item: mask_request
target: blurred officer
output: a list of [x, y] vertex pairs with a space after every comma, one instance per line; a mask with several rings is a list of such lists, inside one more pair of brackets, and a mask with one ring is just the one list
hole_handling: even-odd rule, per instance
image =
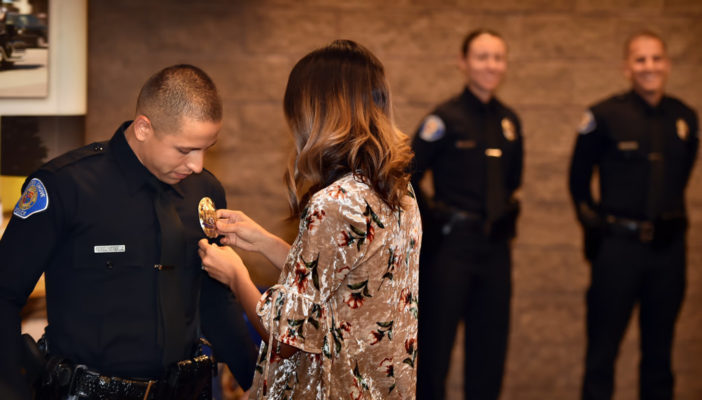
[[[591, 107], [581, 123], [570, 170], [570, 190], [580, 222], [584, 228], [586, 257], [591, 263], [591, 285], [587, 294], [587, 354], [582, 399], [610, 399], [613, 392], [614, 367], [620, 343], [635, 305], [639, 304], [641, 347], [640, 378], [640, 399], [673, 399], [673, 377], [671, 369], [671, 351], [675, 324], [684, 294], [686, 261], [685, 235], [687, 224], [684, 193], [698, 149], [698, 124], [695, 112], [680, 101], [663, 93], [670, 66], [665, 44], [659, 36], [650, 32], [642, 32], [634, 35], [626, 42], [624, 52], [625, 75], [631, 81], [632, 89], [626, 93], [614, 96]], [[600, 199], [595, 201], [591, 192], [591, 180], [595, 166], [599, 172]]]
[[212, 366], [209, 358], [197, 354], [199, 326], [213, 344], [216, 356], [228, 363], [244, 387], [250, 386], [255, 359], [243, 320], [228, 316], [242, 315], [229, 290], [202, 272], [196, 244], [204, 236], [198, 218], [198, 203], [203, 196], [210, 196], [220, 208], [226, 206], [224, 189], [214, 176], [203, 168], [204, 151], [216, 142], [222, 123], [222, 105], [213, 82], [201, 69], [186, 64], [163, 69], [148, 80], [138, 96], [135, 120], [123, 123], [109, 141], [85, 146], [54, 159], [28, 177], [0, 245], [0, 380], [21, 386], [20, 365], [32, 365], [21, 342], [19, 312], [41, 274], [45, 271], [48, 327], [40, 344], [45, 354], [33, 358], [40, 363], [45, 360], [38, 398], [97, 399], [187, 399], [208, 397]]
[[424, 241], [420, 266], [420, 295], [418, 386], [418, 399], [439, 399], [444, 397], [446, 377], [458, 322], [463, 319], [466, 327], [464, 385], [466, 399], [497, 399], [500, 392], [508, 338], [511, 289], [511, 261], [510, 240], [514, 237], [518, 206], [514, 193], [521, 183], [523, 151], [520, 123], [516, 114], [497, 99], [495, 93], [506, 71], [506, 44], [500, 35], [493, 31], [477, 30], [468, 34], [463, 43], [459, 66], [465, 77], [466, 85], [462, 93], [440, 105], [425, 118], [413, 141], [415, 159], [412, 180], [415, 189], [428, 169], [433, 173], [434, 195], [432, 199], [419, 192], [419, 201], [425, 226]]

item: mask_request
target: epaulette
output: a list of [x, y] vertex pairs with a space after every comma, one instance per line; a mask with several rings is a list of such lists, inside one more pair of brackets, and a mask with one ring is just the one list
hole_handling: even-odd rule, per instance
[[104, 154], [108, 146], [108, 141], [103, 142], [95, 142], [74, 150], [68, 152], [55, 158], [43, 165], [40, 169], [54, 172], [65, 167], [75, 163], [83, 159], [94, 156]]

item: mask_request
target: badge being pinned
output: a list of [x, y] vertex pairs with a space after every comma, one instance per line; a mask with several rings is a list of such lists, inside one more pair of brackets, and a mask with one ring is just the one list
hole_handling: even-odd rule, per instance
[[49, 202], [48, 194], [44, 185], [38, 178], [33, 178], [26, 187], [13, 212], [14, 215], [20, 218], [25, 219], [34, 214], [44, 211], [48, 208]]
[[583, 134], [587, 134], [595, 130], [596, 126], [596, 122], [594, 116], [590, 110], [587, 110], [583, 115], [577, 129], [578, 133]]
[[420, 138], [428, 142], [432, 142], [436, 141], [440, 139], [444, 136], [445, 132], [445, 125], [441, 118], [435, 115], [429, 115], [425, 120], [421, 130], [419, 133]]
[[200, 201], [198, 207], [198, 215], [200, 224], [203, 231], [207, 237], [212, 238], [217, 238], [216, 223], [216, 219], [217, 219], [215, 206], [213, 201], [208, 197], [203, 197]]
[[514, 141], [516, 138], [516, 131], [515, 126], [512, 121], [508, 118], [504, 117], [501, 121], [501, 125], [504, 137], [509, 141]]
[[689, 129], [688, 125], [685, 121], [684, 119], [680, 118], [676, 120], [676, 128], [678, 137], [682, 140], [687, 140], [688, 136], [689, 136]]

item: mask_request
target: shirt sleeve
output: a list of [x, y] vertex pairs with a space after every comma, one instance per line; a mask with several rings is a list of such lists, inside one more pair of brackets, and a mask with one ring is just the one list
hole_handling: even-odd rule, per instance
[[521, 185], [523, 173], [524, 153], [523, 149], [524, 145], [524, 139], [520, 120], [515, 115], [514, 118], [517, 133], [516, 142], [516, 152], [514, 161], [511, 165], [511, 169], [509, 172], [507, 186], [508, 184], [508, 190], [512, 193], [518, 189]]
[[314, 199], [302, 217], [299, 234], [287, 259], [281, 282], [266, 291], [257, 305], [257, 312], [272, 338], [311, 353], [321, 353], [325, 335], [329, 332], [331, 319], [335, 313], [334, 307], [339, 306], [345, 299], [338, 299], [339, 288], [362, 260], [374, 238], [375, 231], [382, 223], [368, 204], [339, 186], [325, 192], [328, 197], [318, 201]]
[[599, 159], [602, 151], [603, 143], [603, 137], [599, 123], [592, 111], [587, 111], [583, 117], [579, 129], [571, 161], [569, 177], [569, 188], [572, 199], [576, 206], [576, 209], [580, 209], [582, 203], [591, 209], [595, 209], [595, 201], [591, 192], [591, 181], [595, 165], [599, 164]]
[[411, 182], [416, 191], [418, 205], [423, 212], [427, 205], [427, 200], [426, 196], [421, 189], [420, 183], [426, 172], [431, 169], [436, 159], [440, 154], [446, 140], [446, 129], [445, 122], [438, 116], [434, 114], [428, 116], [423, 120], [416, 133], [412, 141], [412, 149], [414, 153], [414, 157], [411, 166]]
[[[48, 173], [38, 173], [28, 178], [23, 186], [23, 196], [18, 203], [0, 242], [0, 317], [0, 379], [11, 385], [15, 385], [15, 390], [25, 394], [27, 387], [22, 384], [24, 380], [20, 376], [20, 366], [22, 361], [21, 326], [20, 312], [41, 275], [46, 269], [60, 240], [63, 228], [62, 219], [63, 201], [55, 189], [59, 187], [53, 175]], [[28, 188], [32, 179], [38, 179], [33, 184], [34, 189], [46, 189], [46, 208], [39, 204], [40, 199], [33, 198]]]

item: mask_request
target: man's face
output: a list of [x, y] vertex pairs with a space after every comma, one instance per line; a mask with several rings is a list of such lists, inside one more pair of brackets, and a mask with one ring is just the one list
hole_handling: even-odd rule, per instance
[[506, 46], [504, 42], [501, 38], [485, 33], [483, 33], [472, 40], [470, 44], [465, 57], [460, 60], [459, 67], [463, 72], [469, 87], [477, 94], [488, 95], [492, 95], [502, 81], [507, 67], [506, 52]]
[[625, 75], [631, 82], [633, 89], [637, 92], [643, 95], [658, 95], [663, 93], [664, 89], [670, 69], [670, 63], [662, 43], [656, 38], [645, 36], [640, 36], [630, 42], [628, 56], [625, 62]]
[[[199, 174], [202, 170], [205, 150], [215, 144], [222, 122], [204, 122], [184, 117], [181, 121], [180, 130], [173, 132], [165, 132], [153, 127], [148, 119], [140, 122], [147, 124], [146, 131], [138, 135], [142, 144], [139, 159], [147, 169], [161, 181], [170, 184], [176, 184], [194, 172]], [[136, 129], [140, 129], [138, 125]]]

